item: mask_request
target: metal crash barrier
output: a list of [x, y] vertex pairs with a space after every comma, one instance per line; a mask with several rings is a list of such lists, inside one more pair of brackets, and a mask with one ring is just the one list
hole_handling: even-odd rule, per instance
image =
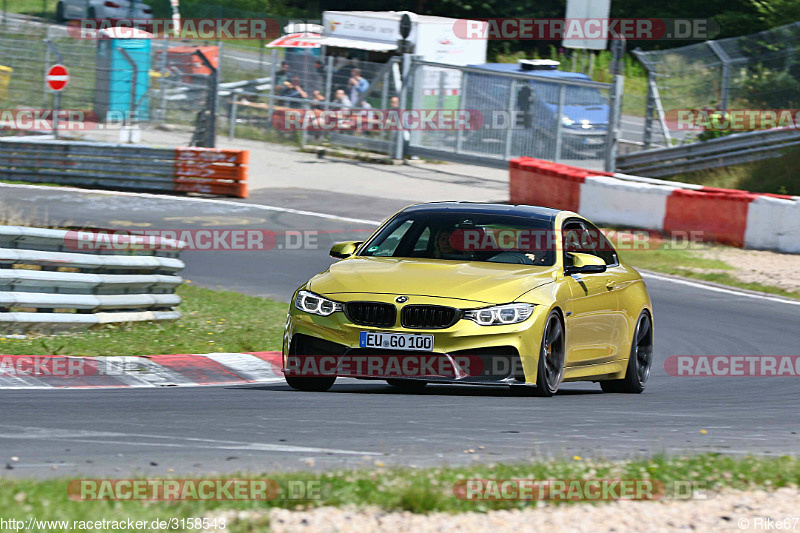
[[0, 225], [0, 333], [50, 332], [67, 329], [80, 329], [103, 324], [179, 319], [180, 315], [174, 308], [182, 301], [175, 291], [183, 280], [177, 273], [185, 264], [177, 257], [186, 243], [147, 235], [123, 235], [85, 231], [71, 231]]
[[247, 198], [247, 168], [249, 157], [249, 151], [190, 147], [162, 148], [76, 141], [39, 140], [0, 140], [0, 178], [5, 180], [80, 186], [86, 187], [171, 192], [198, 193]]

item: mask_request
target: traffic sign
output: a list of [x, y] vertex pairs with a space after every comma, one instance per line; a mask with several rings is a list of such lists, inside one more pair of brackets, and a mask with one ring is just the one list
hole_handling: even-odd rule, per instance
[[67, 68], [59, 63], [50, 67], [48, 70], [45, 78], [50, 90], [58, 92], [64, 89], [67, 85], [69, 81], [69, 76]]

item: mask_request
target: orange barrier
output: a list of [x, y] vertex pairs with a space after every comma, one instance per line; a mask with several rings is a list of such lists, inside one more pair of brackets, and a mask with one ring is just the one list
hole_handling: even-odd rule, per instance
[[247, 185], [247, 166], [249, 162], [249, 150], [232, 150], [211, 148], [181, 147], [175, 149], [174, 180], [173, 190], [180, 192], [193, 192], [246, 198], [248, 194]]

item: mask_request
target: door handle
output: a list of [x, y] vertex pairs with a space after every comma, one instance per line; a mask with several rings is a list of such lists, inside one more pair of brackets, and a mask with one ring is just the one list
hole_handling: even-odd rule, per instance
[[616, 285], [616, 282], [612, 280], [608, 280], [606, 284], [606, 288], [610, 291], [615, 289]]

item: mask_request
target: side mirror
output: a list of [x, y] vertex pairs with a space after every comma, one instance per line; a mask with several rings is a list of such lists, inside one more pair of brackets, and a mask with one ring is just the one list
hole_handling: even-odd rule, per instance
[[345, 241], [333, 245], [329, 253], [331, 257], [338, 258], [346, 258], [352, 256], [360, 245], [363, 243], [359, 241]]
[[589, 274], [592, 273], [601, 273], [606, 271], [607, 266], [601, 258], [590, 254], [574, 252], [576, 253], [567, 253], [567, 256], [571, 257], [573, 261], [572, 266], [565, 266], [564, 270], [565, 275], [569, 275], [581, 273]]

